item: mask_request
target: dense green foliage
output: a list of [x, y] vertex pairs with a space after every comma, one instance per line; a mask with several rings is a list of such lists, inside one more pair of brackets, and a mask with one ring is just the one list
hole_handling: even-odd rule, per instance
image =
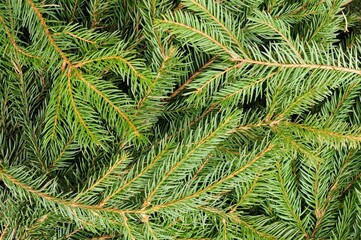
[[[347, 11], [351, 13], [354, 13], [357, 17], [361, 18], [361, 0], [354, 0], [349, 4], [347, 6]], [[358, 24], [360, 24], [359, 22]]]
[[310, 239], [358, 239], [361, 235], [361, 83], [361, 42], [356, 27], [360, 19], [347, 13], [348, 0], [186, 0], [179, 1], [164, 0], [2, 0], [0, 7], [0, 239]]

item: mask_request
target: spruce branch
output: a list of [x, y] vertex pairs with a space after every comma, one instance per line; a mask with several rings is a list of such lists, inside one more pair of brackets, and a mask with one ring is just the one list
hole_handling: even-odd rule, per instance
[[361, 234], [360, 203], [360, 139], [361, 121], [360, 84], [361, 74], [360, 55], [361, 43], [355, 17], [348, 12], [347, 0], [323, 1], [310, 0], [298, 1], [234, 0], [220, 1], [198, 0], [156, 0], [134, 1], [70, 0], [45, 2], [40, 0], [8, 1], [0, 2], [0, 168], [0, 239], [286, 239], [355, 239]]

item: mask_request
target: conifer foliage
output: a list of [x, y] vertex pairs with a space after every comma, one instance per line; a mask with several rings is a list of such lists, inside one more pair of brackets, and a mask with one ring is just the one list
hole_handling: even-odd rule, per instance
[[361, 38], [353, 33], [339, 37], [355, 25], [357, 18], [349, 17], [344, 10], [350, 0], [184, 0], [180, 1], [166, 0], [2, 0], [0, 7], [0, 239], [292, 239], [358, 239], [361, 235], [361, 80]]

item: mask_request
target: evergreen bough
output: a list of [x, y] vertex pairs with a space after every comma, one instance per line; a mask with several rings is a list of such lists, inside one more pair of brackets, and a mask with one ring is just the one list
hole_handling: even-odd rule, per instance
[[357, 18], [347, 15], [346, 8], [350, 0], [185, 0], [180, 2], [169, 0], [46, 0], [2, 0], [0, 7], [0, 239], [293, 239], [359, 239], [361, 235], [361, 191], [360, 186], [361, 164], [361, 83], [360, 36], [351, 32]]

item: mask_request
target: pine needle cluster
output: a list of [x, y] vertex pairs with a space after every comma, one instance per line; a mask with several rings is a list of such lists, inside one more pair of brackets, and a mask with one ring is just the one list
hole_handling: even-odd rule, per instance
[[1, 0], [0, 7], [0, 240], [27, 239], [254, 239], [361, 239], [361, 43], [359, 34], [346, 34], [359, 20], [344, 11], [350, 0], [144, 0]]

